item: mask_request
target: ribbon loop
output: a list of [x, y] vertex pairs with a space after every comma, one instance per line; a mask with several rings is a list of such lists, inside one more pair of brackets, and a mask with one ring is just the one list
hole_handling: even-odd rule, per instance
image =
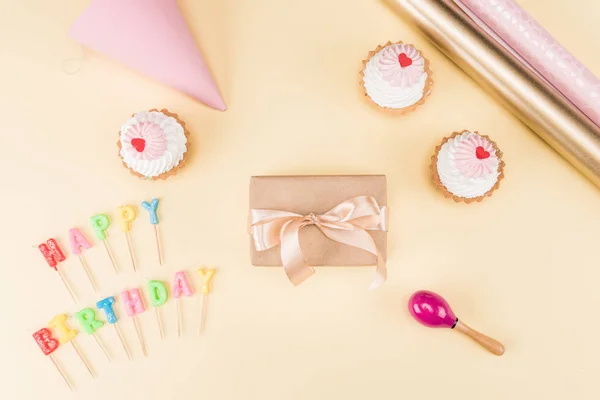
[[250, 232], [253, 237], [256, 251], [264, 251], [281, 244], [281, 258], [284, 269], [290, 281], [296, 286], [314, 274], [314, 269], [306, 264], [299, 240], [299, 231], [306, 226], [314, 225], [328, 238], [337, 242], [362, 249], [376, 256], [377, 260], [376, 277], [371, 285], [371, 289], [378, 287], [387, 279], [387, 271], [385, 263], [377, 248], [375, 242], [367, 230], [386, 230], [387, 208], [379, 206], [374, 198], [370, 196], [361, 196], [344, 201], [329, 211], [323, 214], [311, 213], [304, 215], [276, 210], [252, 209], [250, 217]]

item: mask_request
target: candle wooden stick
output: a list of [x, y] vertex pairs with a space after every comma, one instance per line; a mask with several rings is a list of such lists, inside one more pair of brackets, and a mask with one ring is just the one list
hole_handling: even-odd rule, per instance
[[80, 263], [86, 274], [95, 292], [98, 293], [98, 288], [94, 279], [82, 255], [79, 255], [79, 257]]
[[500, 356], [504, 354], [505, 350], [504, 346], [499, 342], [470, 328], [456, 317], [449, 305], [442, 297], [435, 293], [428, 291], [418, 291], [412, 295], [409, 301], [409, 310], [411, 314], [417, 321], [426, 326], [431, 327], [435, 327], [450, 328], [465, 334], [493, 354]]
[[108, 240], [106, 235], [106, 231], [110, 225], [110, 221], [107, 215], [103, 214], [98, 214], [91, 217], [90, 220], [95, 234], [98, 240], [100, 240], [103, 242], [104, 246], [112, 265], [116, 273], [120, 272], [118, 268], [112, 253], [108, 244]]
[[132, 316], [132, 317], [138, 340], [144, 356], [147, 356], [147, 352], [145, 343], [140, 330], [137, 319], [135, 315]]
[[55, 367], [61, 375], [63, 379], [69, 388], [69, 389], [73, 390], [73, 386], [67, 376], [57, 362], [54, 357], [52, 353], [59, 347], [59, 340], [55, 339], [52, 335], [51, 331], [47, 328], [43, 328], [32, 334], [32, 336], [44, 354], [50, 358]]
[[96, 333], [94, 333], [92, 334], [98, 345], [101, 349], [108, 360], [108, 361], [112, 361], [111, 357], [107, 350], [105, 346], [100, 339]]
[[177, 323], [177, 336], [179, 337], [181, 336], [182, 324], [181, 319], [182, 321], [181, 314], [181, 308], [179, 298], [176, 298], [176, 303]]
[[162, 247], [161, 244], [159, 231], [158, 226], [158, 224], [155, 224], [154, 227], [155, 238], [157, 250], [158, 255], [159, 265], [163, 265]]
[[134, 252], [132, 245], [130, 233], [128, 230], [125, 234], [126, 236], [127, 243], [131, 261], [134, 272], [137, 271], [136, 260]]
[[116, 322], [113, 325], [115, 328], [117, 334], [124, 349], [129, 360], [133, 359], [132, 358], [130, 352], [121, 332], [121, 331], [118, 325], [118, 322], [114, 321]]
[[163, 260], [162, 251], [159, 232], [158, 227], [159, 220], [157, 214], [157, 210], [159, 202], [159, 199], [153, 198], [150, 203], [145, 201], [141, 203], [143, 208], [148, 211], [150, 220], [150, 224], [154, 226], [155, 239], [156, 243], [157, 251], [158, 255], [159, 265], [163, 265]]
[[129, 205], [128, 205], [118, 207], [118, 214], [120, 218], [120, 228], [125, 234], [129, 252], [132, 265], [134, 272], [137, 269], [135, 256], [132, 245], [131, 240], [130, 232], [131, 228], [131, 222], [135, 219], [137, 214], [135, 208]]
[[160, 311], [158, 307], [155, 307], [155, 313], [159, 330], [161, 340], [164, 339], [164, 332], [162, 320], [160, 315]]
[[211, 288], [211, 281], [216, 271], [215, 269], [209, 268], [201, 268], [197, 270], [202, 279], [202, 285], [200, 290], [202, 294], [202, 302], [200, 318], [199, 327], [199, 334], [202, 334], [205, 324], [206, 316], [208, 305], [208, 298]]
[[102, 241], [103, 243], [108, 256], [111, 263], [116, 274], [117, 273], [118, 275], [119, 271], [119, 270], [114, 258], [112, 252], [108, 243], [107, 239], [106, 239]]
[[190, 283], [187, 278], [187, 274], [183, 271], [179, 271], [175, 273], [173, 286], [172, 291], [173, 296], [176, 298], [177, 316], [177, 333], [179, 337], [182, 332], [183, 319], [181, 313], [180, 298], [183, 294], [184, 296], [189, 297], [193, 295], [193, 289]]
[[49, 354], [49, 358], [50, 358], [55, 367], [61, 375], [64, 381], [72, 392], [74, 388], [67, 376], [57, 362], [52, 354]]
[[74, 302], [76, 303], [79, 301], [78, 300], [75, 294], [68, 281], [59, 268], [57, 268], [57, 271], [63, 283], [70, 295]]
[[70, 342], [73, 348], [81, 360], [92, 377], [95, 378], [95, 375], [91, 367], [91, 366], [79, 348], [76, 344], [74, 339], [71, 339]]

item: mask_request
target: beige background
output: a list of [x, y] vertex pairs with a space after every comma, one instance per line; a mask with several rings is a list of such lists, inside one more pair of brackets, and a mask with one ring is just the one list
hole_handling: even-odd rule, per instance
[[[181, 0], [180, 5], [213, 71], [230, 110], [217, 113], [90, 50], [80, 73], [68, 75], [61, 70], [62, 60], [79, 56], [79, 47], [66, 38], [66, 30], [88, 2], [77, 0], [2, 0], [0, 19], [0, 73], [2, 218], [1, 257], [0, 397], [4, 399], [141, 399], [436, 399], [599, 399], [600, 333], [597, 248], [600, 235], [600, 192], [494, 101], [413, 30], [378, 1]], [[372, 268], [320, 268], [314, 277], [294, 290], [281, 270], [250, 267], [245, 226], [248, 181], [251, 174], [292, 174], [387, 173], [392, 211], [388, 283], [378, 291], [368, 292]], [[142, 357], [131, 322], [118, 307], [134, 361], [128, 362], [111, 326], [97, 332], [116, 359], [108, 364], [92, 338], [81, 333], [76, 339], [99, 375], [93, 381], [69, 346], [54, 353], [78, 389], [72, 394], [29, 336], [57, 314], [74, 312], [124, 288], [142, 286], [148, 278], [172, 279], [173, 272], [206, 264], [217, 267], [205, 336], [195, 334], [200, 296], [184, 300], [184, 337], [175, 336], [175, 301], [171, 301], [162, 309], [168, 337], [160, 341], [154, 315], [147, 313], [139, 317], [150, 355]], [[143, 209], [133, 227], [133, 241], [143, 268], [135, 275], [130, 268], [123, 234], [113, 225], [108, 236], [124, 272], [116, 277], [100, 244], [85, 254], [103, 292], [95, 295], [72, 254], [63, 265], [83, 301], [75, 307], [57, 276], [46, 264], [34, 246], [54, 235], [66, 246], [68, 229], [78, 225], [91, 237], [88, 217], [103, 211], [114, 217], [117, 205], [161, 197], [160, 211], [166, 266], [157, 267], [152, 232]], [[491, 199], [476, 205], [457, 205], [435, 192], [427, 176], [430, 153], [444, 135], [462, 128], [479, 129], [497, 141], [505, 154], [507, 179]], [[381, 113], [361, 101], [357, 82], [361, 59], [373, 48], [391, 39], [415, 43], [431, 61], [436, 81], [433, 94], [416, 113], [400, 118]], [[132, 112], [162, 106], [179, 113], [189, 125], [193, 139], [189, 165], [176, 177], [157, 184], [132, 178], [118, 161], [116, 144], [118, 127]], [[524, 6], [596, 73], [600, 73], [598, 14], [600, 3], [583, 0], [520, 0]], [[456, 332], [429, 330], [413, 322], [405, 309], [408, 296], [421, 287], [441, 292], [464, 321], [504, 342], [508, 351], [502, 359], [491, 356]]]

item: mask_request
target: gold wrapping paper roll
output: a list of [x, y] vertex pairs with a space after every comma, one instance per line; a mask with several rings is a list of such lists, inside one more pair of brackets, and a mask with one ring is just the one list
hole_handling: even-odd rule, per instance
[[479, 84], [491, 93], [532, 130], [594, 183], [600, 188], [600, 129], [586, 116], [556, 90], [513, 56], [482, 29], [451, 0], [382, 0], [390, 5], [393, 10], [410, 19], [429, 40]]

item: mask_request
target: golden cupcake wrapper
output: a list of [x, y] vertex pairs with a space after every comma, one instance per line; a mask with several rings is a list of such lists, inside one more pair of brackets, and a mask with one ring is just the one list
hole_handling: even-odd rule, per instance
[[[133, 175], [141, 179], [154, 181], [159, 180], [164, 180], [171, 176], [176, 175], [180, 169], [184, 167], [187, 156], [189, 152], [189, 138], [190, 134], [188, 130], [186, 129], [184, 120], [183, 122], [176, 113], [172, 113], [165, 109], [160, 110], [156, 109], [150, 109], [149, 112], [157, 111], [162, 113], [168, 116], [173, 118], [183, 127], [186, 138], [186, 150], [184, 153], [183, 159], [174, 167], [170, 170], [154, 177], [149, 177], [145, 176], [134, 170], [127, 165], [121, 157], [122, 164], [129, 170], [129, 172]], [[119, 158], [122, 147], [120, 137], [121, 133], [119, 130], [119, 141], [118, 139], [117, 144], [119, 151]], [[133, 113], [132, 117], [136, 115]]]
[[395, 42], [388, 41], [386, 44], [377, 46], [375, 50], [369, 52], [368, 57], [364, 60], [362, 62], [363, 67], [360, 72], [360, 84], [362, 88], [363, 97], [367, 99], [368, 103], [380, 110], [384, 110], [384, 111], [394, 115], [404, 115], [408, 113], [413, 112], [416, 108], [424, 103], [426, 99], [431, 93], [433, 84], [432, 73], [429, 60], [425, 57], [422, 51], [412, 44], [407, 44], [417, 49], [425, 61], [424, 69], [427, 75], [427, 78], [425, 83], [423, 95], [419, 101], [410, 106], [402, 108], [393, 108], [383, 107], [374, 102], [368, 94], [364, 85], [364, 71], [369, 60], [382, 49], [393, 44], [405, 44], [401, 41]]
[[[497, 144], [486, 135], [482, 135], [477, 131], [464, 130], [460, 132], [453, 132], [450, 137], [445, 137], [439, 145], [435, 148], [433, 156], [431, 158], [431, 163], [430, 168], [432, 175], [434, 186], [447, 198], [451, 198], [457, 203], [462, 202], [467, 203], [480, 202], [485, 198], [491, 196], [493, 192], [499, 188], [501, 180], [504, 178], [504, 170], [505, 164], [502, 159], [503, 153], [498, 147]], [[438, 155], [443, 145], [453, 138], [466, 132], [472, 132], [484, 138], [490, 142], [495, 151], [495, 153], [499, 161], [498, 170], [499, 174], [495, 185], [487, 192], [482, 196], [471, 198], [466, 198], [457, 196], [448, 191], [441, 181], [437, 169]]]

